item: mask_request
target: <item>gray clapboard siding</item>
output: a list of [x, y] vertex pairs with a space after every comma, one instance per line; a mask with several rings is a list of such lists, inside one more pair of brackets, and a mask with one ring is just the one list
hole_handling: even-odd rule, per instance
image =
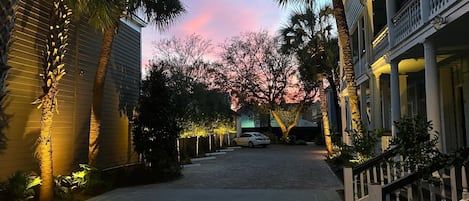
[[[15, 27], [14, 42], [11, 49], [9, 64], [12, 66], [7, 79], [9, 93], [4, 105], [7, 114], [13, 115], [7, 127], [4, 131], [8, 139], [7, 148], [0, 156], [0, 181], [4, 180], [18, 170], [29, 171], [38, 171], [38, 162], [34, 155], [35, 143], [40, 130], [40, 110], [30, 103], [42, 93], [41, 87], [42, 83], [39, 76], [42, 70], [41, 57], [48, 28], [48, 18], [50, 5], [50, 1], [22, 0], [19, 4]], [[78, 164], [87, 162], [89, 122], [93, 82], [101, 44], [101, 33], [88, 26], [84, 21], [74, 22], [70, 27], [70, 38], [67, 55], [65, 59], [66, 67], [66, 74], [59, 86], [60, 91], [58, 95], [59, 105], [59, 113], [54, 116], [53, 131], [53, 146], [54, 174], [67, 174], [76, 169]], [[122, 106], [127, 105], [134, 108], [138, 98], [138, 90], [140, 78], [140, 33], [123, 24], [114, 43], [112, 59], [106, 80], [106, 91], [103, 104], [104, 110], [102, 131], [101, 152], [98, 163], [104, 168], [134, 162], [136, 157], [132, 150], [128, 130], [128, 120], [126, 115], [122, 115]]]

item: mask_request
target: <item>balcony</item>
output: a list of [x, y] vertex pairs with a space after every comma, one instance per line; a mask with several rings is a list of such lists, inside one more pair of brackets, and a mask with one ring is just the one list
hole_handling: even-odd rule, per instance
[[[392, 20], [392, 27], [387, 27], [380, 32], [373, 41], [373, 57], [374, 61], [383, 56], [386, 52], [409, 39], [425, 26], [429, 25], [429, 21], [440, 15], [454, 5], [460, 3], [460, 1], [454, 0], [409, 0], [404, 6], [397, 11]], [[392, 44], [389, 44], [388, 37], [392, 37]]]

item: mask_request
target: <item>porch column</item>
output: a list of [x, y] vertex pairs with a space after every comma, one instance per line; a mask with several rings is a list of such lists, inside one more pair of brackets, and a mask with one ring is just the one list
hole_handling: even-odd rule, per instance
[[382, 122], [381, 99], [380, 79], [381, 73], [377, 74], [374, 74], [374, 79], [371, 83], [373, 84], [372, 103], [372, 113], [371, 120], [372, 128], [374, 129], [378, 129], [383, 128]]
[[366, 87], [364, 83], [363, 83], [359, 85], [360, 89], [360, 105], [361, 119], [363, 128], [368, 128], [369, 125], [366, 108], [367, 106], [366, 101], [367, 97], [366, 92]]
[[440, 151], [444, 151], [441, 136], [438, 136], [441, 132], [441, 120], [440, 103], [439, 84], [438, 69], [436, 59], [436, 55], [434, 45], [432, 41], [426, 40], [423, 44], [424, 48], [425, 66], [425, 79], [426, 99], [427, 121], [431, 121], [433, 126], [433, 131], [432, 135], [434, 135], [438, 137], [438, 147]]
[[406, 116], [408, 115], [407, 98], [407, 77], [409, 77], [405, 74], [403, 75], [399, 75], [399, 80], [400, 94], [401, 112], [401, 118], [402, 116]]
[[343, 91], [340, 96], [341, 114], [342, 134], [343, 142], [348, 145], [351, 145], [350, 135], [349, 137], [348, 133], [347, 129], [349, 129], [347, 121], [348, 121], [347, 116], [348, 118], [347, 114], [346, 105], [347, 105], [345, 95], [344, 97]]
[[[377, 130], [383, 128], [382, 121], [381, 99], [380, 79], [381, 73], [376, 73], [378, 74], [373, 74], [372, 78], [370, 78], [371, 90], [372, 90], [371, 97], [371, 128], [375, 130]], [[377, 142], [375, 148], [376, 153], [382, 153], [383, 147], [382, 143], [383, 141], [383, 137], [379, 137]]]
[[396, 137], [397, 131], [397, 129], [394, 124], [395, 121], [400, 121], [401, 114], [400, 103], [400, 95], [399, 78], [398, 65], [398, 61], [392, 61], [390, 62], [391, 66], [390, 84], [391, 86], [391, 110], [392, 130], [392, 138]]
[[394, 48], [394, 40], [395, 36], [394, 31], [394, 25], [392, 20], [394, 16], [396, 11], [395, 4], [396, 4], [395, 0], [386, 0], [386, 9], [387, 17], [388, 35], [389, 46]]

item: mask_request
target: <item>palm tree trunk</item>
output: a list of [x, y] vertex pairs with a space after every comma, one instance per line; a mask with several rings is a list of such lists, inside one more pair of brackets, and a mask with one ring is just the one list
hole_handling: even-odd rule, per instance
[[41, 120], [41, 129], [39, 143], [38, 147], [40, 160], [40, 167], [42, 183], [40, 187], [40, 201], [48, 201], [52, 200], [53, 196], [53, 170], [52, 149], [51, 132], [53, 116], [53, 111], [49, 109], [52, 107], [52, 102], [51, 99], [43, 101]]
[[65, 74], [63, 59], [65, 55], [68, 38], [68, 26], [70, 22], [71, 11], [63, 0], [54, 0], [49, 18], [49, 34], [46, 42], [44, 54], [42, 78], [43, 84], [42, 88], [44, 94], [32, 103], [40, 104], [41, 109], [41, 127], [40, 136], [38, 140], [38, 149], [42, 182], [39, 199], [41, 201], [50, 201], [53, 197], [53, 189], [54, 185], [53, 178], [52, 139], [52, 127], [54, 112], [58, 110], [57, 100], [58, 86], [61, 79]]
[[337, 85], [336, 85], [335, 81], [332, 76], [335, 76], [333, 72], [330, 73], [331, 76], [328, 76], [327, 79], [330, 84], [333, 100], [333, 106], [335, 109], [335, 115], [336, 119], [334, 119], [336, 124], [334, 130], [335, 132], [339, 132], [342, 130], [341, 123], [341, 118], [340, 107], [338, 101], [339, 100], [338, 95]]
[[104, 29], [103, 34], [103, 41], [102, 48], [100, 54], [97, 68], [94, 82], [93, 93], [93, 97], [91, 111], [90, 123], [89, 146], [89, 153], [88, 164], [91, 166], [96, 166], [96, 161], [99, 151], [100, 130], [101, 122], [102, 102], [105, 79], [107, 71], [108, 63], [110, 56], [112, 48], [112, 43], [116, 33], [117, 27], [112, 28]]
[[344, 5], [342, 0], [333, 0], [334, 14], [336, 20], [338, 31], [340, 46], [343, 53], [344, 69], [348, 95], [352, 121], [352, 130], [360, 131], [361, 126], [360, 111], [358, 101], [358, 97], [356, 89], [355, 79], [355, 75], [353, 67], [352, 58], [352, 54], [350, 44], [350, 37], [347, 23], [345, 13]]
[[320, 91], [321, 111], [322, 115], [323, 131], [325, 142], [327, 153], [330, 157], [333, 153], [333, 148], [332, 144], [330, 128], [329, 119], [327, 108], [327, 101], [325, 91], [322, 80], [323, 76], [318, 76], [318, 78], [320, 85], [319, 84]]

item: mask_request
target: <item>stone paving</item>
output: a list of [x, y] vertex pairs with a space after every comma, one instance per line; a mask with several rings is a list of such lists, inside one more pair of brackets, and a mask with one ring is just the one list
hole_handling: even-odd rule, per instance
[[272, 145], [266, 148], [242, 148], [222, 155], [218, 155], [212, 160], [196, 161], [199, 165], [183, 168], [184, 177], [172, 182], [117, 189], [91, 199], [88, 201], [115, 200], [142, 200], [173, 201], [203, 201], [220, 200], [229, 201], [233, 200], [246, 201], [251, 200], [260, 201], [264, 200], [275, 201], [340, 201], [337, 190], [344, 189], [342, 185], [324, 161], [324, 148], [313, 145], [301, 146]]

